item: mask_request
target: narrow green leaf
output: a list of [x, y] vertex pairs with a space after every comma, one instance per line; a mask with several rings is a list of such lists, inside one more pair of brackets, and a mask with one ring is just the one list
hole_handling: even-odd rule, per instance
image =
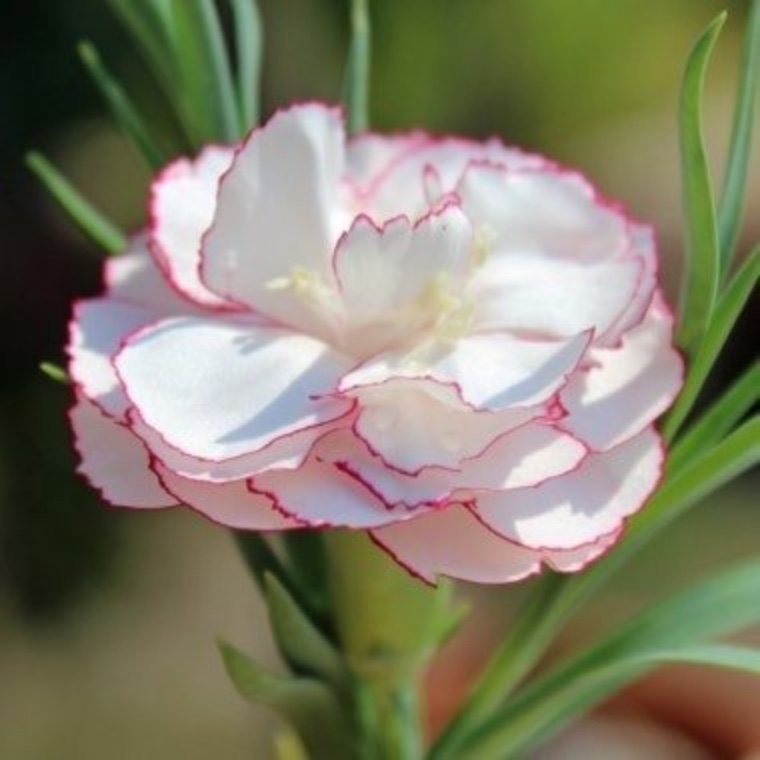
[[295, 728], [311, 756], [340, 759], [351, 757], [350, 729], [337, 699], [325, 685], [313, 679], [300, 677], [290, 677], [272, 674], [261, 667], [242, 652], [224, 641], [219, 641], [219, 648], [227, 673], [241, 696], [251, 702], [272, 708], [286, 718]]
[[172, 0], [173, 42], [180, 73], [180, 81], [176, 83], [187, 95], [197, 146], [215, 140], [234, 142], [239, 136], [239, 120], [231, 71], [225, 42], [217, 10], [212, 0]]
[[685, 223], [685, 257], [678, 340], [680, 346], [691, 354], [709, 325], [718, 290], [719, 272], [719, 257], [715, 210], [708, 162], [704, 144], [701, 115], [704, 80], [708, 63], [714, 44], [726, 17], [725, 11], [711, 23], [696, 43], [688, 60], [681, 89], [679, 130], [680, 135], [682, 187]]
[[750, 156], [757, 97], [757, 80], [760, 69], [760, 0], [753, 0], [743, 46], [740, 74], [733, 124], [731, 142], [726, 168], [719, 211], [721, 270], [723, 278], [728, 274], [739, 234], [743, 210]]
[[284, 659], [295, 669], [317, 677], [329, 683], [339, 691], [347, 691], [349, 676], [339, 653], [302, 610], [285, 587], [274, 575], [267, 573], [264, 580], [267, 604], [273, 632]]
[[265, 577], [268, 573], [282, 579], [287, 578], [287, 571], [278, 557], [267, 541], [262, 535], [249, 531], [234, 531], [233, 535], [243, 558], [259, 588], [264, 589]]
[[157, 79], [170, 94], [177, 91], [176, 70], [172, 56], [172, 49], [166, 27], [167, 18], [151, 0], [108, 0], [113, 11], [138, 44], [147, 62]]
[[631, 519], [625, 538], [603, 559], [582, 573], [571, 576], [548, 575], [536, 586], [517, 622], [509, 631], [487, 666], [479, 683], [461, 711], [467, 719], [456, 723], [436, 741], [430, 756], [431, 760], [446, 760], [459, 757], [463, 740], [494, 707], [506, 699], [529, 671], [536, 665], [567, 620], [626, 562], [636, 556], [644, 545], [692, 506], [735, 478], [760, 463], [760, 417], [746, 422], [712, 449], [705, 452], [668, 478], [646, 507]]
[[95, 47], [88, 40], [79, 43], [78, 50], [81, 60], [91, 76], [116, 121], [128, 137], [132, 140], [151, 168], [158, 169], [167, 162], [168, 158], [155, 143], [141, 116], [124, 89], [112, 76], [103, 63]]
[[68, 385], [70, 381], [68, 374], [60, 365], [50, 362], [44, 361], [39, 364], [39, 369], [47, 376], [53, 380], [62, 384]]
[[259, 123], [260, 115], [260, 82], [264, 43], [262, 24], [257, 0], [230, 0], [234, 16], [237, 57], [237, 70], [236, 85], [241, 134], [244, 134]]
[[682, 435], [670, 453], [668, 464], [669, 472], [675, 473], [694, 456], [709, 449], [718, 442], [736, 426], [760, 399], [760, 359], [748, 368], [722, 396]]
[[505, 707], [499, 710], [471, 735], [462, 756], [483, 759], [522, 756], [570, 720], [635, 678], [654, 664], [669, 659], [687, 660], [754, 669], [760, 666], [760, 652], [751, 653], [734, 647], [721, 646], [693, 648], [696, 644], [736, 632], [760, 620], [760, 560], [756, 559], [744, 562], [712, 579], [699, 583], [646, 611], [609, 636], [529, 685]]
[[721, 644], [704, 644], [684, 648], [649, 652], [641, 657], [642, 664], [675, 663], [684, 663], [721, 667], [760, 675], [760, 650], [746, 647]]
[[663, 428], [663, 433], [667, 441], [672, 441], [691, 410], [719, 354], [729, 337], [736, 322], [755, 287], [760, 276], [760, 245], [749, 255], [722, 294], [708, 330], [704, 336], [692, 362], [683, 388], [672, 410], [668, 413]]
[[59, 205], [87, 237], [108, 252], [113, 254], [120, 253], [127, 246], [127, 239], [123, 232], [90, 204], [52, 164], [42, 154], [33, 151], [26, 155], [26, 165], [36, 176]]
[[349, 134], [355, 134], [367, 130], [369, 126], [369, 104], [371, 41], [369, 10], [369, 0], [351, 0], [351, 35], [343, 88], [343, 99], [347, 112]]

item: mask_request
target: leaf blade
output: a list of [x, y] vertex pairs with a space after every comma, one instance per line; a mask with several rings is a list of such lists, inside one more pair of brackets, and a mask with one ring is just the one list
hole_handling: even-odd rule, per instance
[[115, 80], [103, 63], [95, 46], [90, 41], [81, 41], [77, 47], [80, 58], [109, 109], [114, 119], [124, 132], [132, 141], [151, 168], [158, 169], [168, 161], [168, 156], [161, 150], [153, 139], [137, 109], [122, 86]]
[[751, 5], [749, 19], [745, 35], [731, 139], [719, 209], [719, 229], [721, 260], [721, 273], [724, 278], [730, 269], [740, 228], [744, 205], [758, 90], [758, 72], [760, 68], [760, 0], [754, 0]]
[[726, 17], [725, 11], [711, 23], [696, 42], [688, 59], [681, 89], [679, 116], [679, 140], [681, 155], [681, 172], [686, 239], [683, 283], [677, 341], [690, 354], [709, 324], [718, 291], [719, 269], [719, 257], [716, 214], [709, 168], [704, 142], [701, 113], [704, 81], [711, 52]]
[[240, 131], [244, 134], [257, 125], [260, 118], [260, 81], [264, 42], [261, 18], [257, 0], [229, 0], [232, 7], [235, 25], [235, 34], [237, 54], [237, 71], [236, 82], [237, 98], [240, 117]]
[[118, 254], [126, 248], [127, 242], [126, 235], [102, 213], [95, 208], [69, 181], [52, 163], [39, 152], [31, 151], [26, 156], [26, 165], [32, 171], [48, 192], [79, 229], [91, 240], [110, 254]]
[[663, 433], [667, 441], [673, 441], [697, 399], [701, 390], [742, 311], [755, 287], [760, 276], [760, 246], [756, 246], [736, 273], [720, 298], [711, 323], [692, 362], [684, 385], [674, 406], [668, 414], [663, 425]]

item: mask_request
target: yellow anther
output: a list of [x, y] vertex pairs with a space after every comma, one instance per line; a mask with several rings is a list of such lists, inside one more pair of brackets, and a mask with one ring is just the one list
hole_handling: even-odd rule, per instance
[[266, 288], [273, 291], [286, 290], [291, 290], [298, 296], [309, 302], [319, 302], [323, 301], [329, 290], [323, 280], [317, 272], [301, 266], [293, 266], [290, 275], [273, 278], [266, 283]]
[[475, 266], [479, 266], [483, 264], [491, 254], [496, 238], [496, 232], [490, 225], [484, 224], [477, 229], [474, 234], [471, 255]]

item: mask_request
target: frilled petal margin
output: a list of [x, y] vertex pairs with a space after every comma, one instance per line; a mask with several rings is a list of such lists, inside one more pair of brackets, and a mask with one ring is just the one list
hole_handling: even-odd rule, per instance
[[222, 179], [214, 222], [203, 241], [201, 276], [208, 287], [231, 301], [251, 308], [292, 326], [313, 327], [314, 313], [297, 294], [271, 288], [272, 283], [305, 269], [324, 280], [331, 279], [330, 255], [338, 235], [351, 219], [341, 217], [338, 204], [338, 188], [344, 165], [344, 126], [338, 110], [313, 103], [277, 112], [261, 130], [254, 131], [236, 155], [231, 168]]
[[75, 447], [81, 459], [78, 470], [101, 494], [106, 502], [113, 505], [137, 508], [160, 508], [174, 505], [178, 502], [163, 489], [159, 481], [150, 468], [149, 454], [141, 442], [125, 427], [104, 414], [92, 403], [80, 395], [69, 414], [74, 435]]
[[115, 359], [115, 367], [130, 400], [144, 422], [161, 436], [166, 444], [191, 457], [217, 461], [258, 452], [282, 438], [331, 421], [345, 414], [351, 405], [350, 401], [319, 396], [326, 393], [346, 370], [349, 361], [318, 340], [287, 331], [248, 323], [190, 317], [165, 320], [141, 330], [128, 340]]
[[670, 406], [683, 382], [683, 360], [672, 344], [673, 319], [660, 297], [654, 301], [642, 323], [625, 334], [618, 348], [592, 348], [588, 358], [588, 366], [575, 373], [561, 393], [562, 403], [569, 415], [560, 422], [561, 426], [586, 442], [595, 450], [604, 451], [635, 435], [649, 425]]
[[624, 519], [641, 508], [661, 479], [665, 452], [659, 436], [653, 429], [648, 429], [606, 453], [588, 456], [578, 469], [536, 487], [504, 493], [479, 493], [472, 506], [484, 523], [508, 540], [536, 550], [571, 550], [596, 542], [600, 537], [621, 530]]
[[199, 275], [202, 237], [212, 223], [216, 206], [220, 178], [230, 166], [235, 149], [221, 146], [209, 146], [201, 152], [194, 162], [183, 157], [168, 165], [158, 176], [151, 187], [150, 210], [150, 248], [165, 275], [178, 291], [194, 302], [206, 307], [223, 309], [232, 307], [224, 299], [209, 290], [201, 281]]
[[181, 477], [154, 460], [153, 468], [164, 489], [173, 495], [176, 500], [218, 524], [241, 530], [276, 531], [299, 527], [299, 523], [287, 517], [275, 510], [269, 498], [252, 493], [248, 487], [246, 479], [219, 484], [206, 483]]
[[374, 541], [412, 574], [433, 585], [440, 575], [478, 583], [505, 583], [518, 581], [539, 572], [544, 564], [563, 572], [576, 572], [605, 552], [617, 538], [616, 534], [605, 537], [596, 544], [567, 552], [531, 550], [508, 541], [498, 536], [483, 524], [463, 505], [452, 505], [444, 509], [427, 513], [406, 522], [383, 527], [370, 532]]

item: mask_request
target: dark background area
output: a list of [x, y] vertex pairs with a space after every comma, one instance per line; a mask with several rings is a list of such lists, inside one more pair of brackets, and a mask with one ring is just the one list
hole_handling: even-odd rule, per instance
[[[0, 758], [199, 757], [246, 758], [263, 733], [224, 683], [210, 642], [215, 634], [235, 632], [266, 656], [272, 653], [259, 605], [223, 532], [182, 513], [144, 516], [104, 509], [76, 476], [65, 419], [70, 392], [39, 374], [38, 363], [48, 359], [61, 363], [70, 301], [99, 291], [99, 254], [73, 230], [22, 164], [27, 149], [42, 148], [96, 204], [131, 231], [143, 225], [149, 172], [110, 121], [74, 50], [78, 39], [90, 37], [159, 123], [167, 118], [153, 81], [105, 2], [28, 0], [3, 7], [0, 79], [0, 237], [3, 241], [0, 316], [4, 336], [0, 380]], [[727, 142], [746, 2], [702, 0], [374, 0], [373, 122], [378, 129], [426, 128], [482, 136], [493, 134], [583, 169], [609, 195], [620, 198], [635, 214], [657, 225], [667, 289], [674, 298], [680, 261], [681, 237], [676, 134], [677, 88], [692, 39], [721, 8], [731, 11], [708, 78], [706, 125], [718, 181]], [[342, 0], [261, 0], [266, 27], [264, 113], [291, 99], [337, 98], [347, 35], [346, 3]], [[750, 477], [677, 527], [621, 580], [624, 597], [642, 597], [654, 578], [664, 588], [695, 571], [758, 548], [757, 479]], [[722, 358], [712, 388], [720, 387], [757, 354], [757, 298]], [[755, 158], [742, 252], [760, 237], [760, 185]], [[497, 605], [512, 591], [496, 591], [483, 603]]]

